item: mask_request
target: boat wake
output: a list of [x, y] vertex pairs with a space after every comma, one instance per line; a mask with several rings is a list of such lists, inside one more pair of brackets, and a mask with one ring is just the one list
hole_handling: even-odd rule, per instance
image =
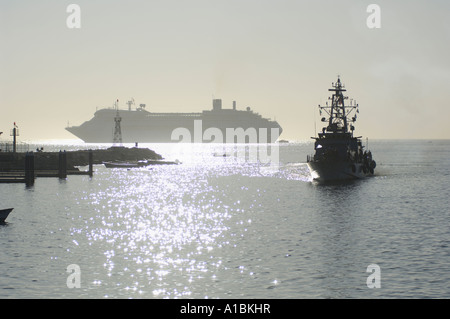
[[261, 176], [268, 177], [279, 178], [287, 180], [295, 180], [307, 182], [312, 182], [312, 177], [310, 171], [306, 163], [289, 163], [285, 164], [281, 164], [275, 167], [271, 166], [264, 167], [264, 166], [259, 167], [259, 175]]

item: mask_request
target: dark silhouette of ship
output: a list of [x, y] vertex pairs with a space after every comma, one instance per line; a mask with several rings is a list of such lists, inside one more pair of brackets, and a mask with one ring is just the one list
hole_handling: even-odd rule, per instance
[[[190, 133], [190, 142], [212, 142], [261, 143], [274, 143], [283, 130], [276, 121], [265, 118], [253, 111], [248, 107], [244, 110], [237, 110], [235, 100], [232, 109], [222, 109], [222, 100], [214, 98], [212, 110], [206, 110], [196, 113], [160, 113], [150, 112], [145, 109], [145, 104], [140, 104], [138, 108], [132, 109], [135, 100], [128, 101], [128, 110], [118, 110], [118, 108], [104, 108], [96, 111], [93, 118], [78, 126], [70, 126], [65, 129], [85, 142], [90, 143], [112, 143], [114, 137], [115, 117], [120, 113], [121, 136], [123, 143], [164, 143], [181, 141], [172, 133], [178, 128], [187, 129]], [[203, 139], [205, 131], [213, 134], [215, 138], [206, 133], [210, 137]], [[213, 132], [221, 131], [222, 140]], [[238, 135], [230, 139], [229, 135], [234, 133]], [[243, 140], [241, 134], [245, 135]]]
[[356, 121], [360, 106], [352, 101], [349, 106], [344, 104], [348, 97], [342, 95], [346, 90], [338, 77], [337, 82], [332, 84], [332, 88], [328, 90], [334, 93], [330, 96], [331, 105], [319, 106], [320, 113], [325, 112], [329, 118], [322, 117], [322, 122], [328, 123], [317, 136], [312, 138], [315, 139], [314, 149], [316, 154], [307, 157], [307, 163], [315, 180], [322, 181], [329, 181], [361, 178], [369, 175], [373, 175], [377, 163], [372, 158], [371, 152], [365, 149], [361, 141], [361, 137], [354, 137], [353, 134], [355, 128], [352, 124]]

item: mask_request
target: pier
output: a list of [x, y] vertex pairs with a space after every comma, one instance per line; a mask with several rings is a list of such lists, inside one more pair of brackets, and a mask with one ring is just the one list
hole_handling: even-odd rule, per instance
[[[39, 177], [55, 177], [61, 179], [66, 179], [68, 175], [82, 175], [93, 176], [93, 165], [109, 161], [128, 161], [151, 160], [161, 160], [162, 156], [149, 149], [141, 148], [111, 147], [107, 149], [49, 152], [30, 152], [22, 153], [0, 152], [0, 183], [24, 183], [30, 186], [34, 185], [35, 179]], [[81, 171], [78, 166], [88, 166], [88, 171]]]
[[[58, 153], [58, 163], [57, 167], [52, 167], [52, 164], [40, 165], [36, 166], [36, 157], [34, 152], [26, 152], [23, 156], [16, 153], [12, 156], [3, 156], [4, 153], [0, 155], [1, 162], [0, 163], [0, 183], [24, 183], [28, 186], [34, 185], [34, 182], [37, 177], [57, 177], [61, 179], [66, 179], [68, 175], [87, 175], [91, 177], [93, 176], [93, 151], [89, 149], [88, 160], [89, 167], [88, 171], [81, 171], [77, 168], [73, 167], [68, 167], [67, 160], [67, 151], [61, 151]], [[4, 161], [4, 159], [9, 157], [13, 161]], [[23, 169], [20, 169], [20, 162], [24, 163]], [[47, 155], [45, 159], [50, 159]], [[41, 161], [44, 157], [40, 157]]]

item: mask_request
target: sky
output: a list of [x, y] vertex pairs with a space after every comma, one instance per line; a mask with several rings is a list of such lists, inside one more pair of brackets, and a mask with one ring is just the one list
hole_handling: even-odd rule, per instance
[[[232, 108], [232, 101], [237, 101], [237, 109], [244, 109], [248, 106], [265, 117], [277, 120], [283, 128], [282, 139], [307, 140], [322, 128], [317, 105], [326, 103], [331, 84], [339, 74], [349, 96], [357, 101], [360, 109], [355, 134], [374, 139], [449, 139], [450, 61], [450, 2], [445, 0], [400, 0], [394, 1], [362, 0], [121, 0], [0, 0], [0, 131], [4, 132], [0, 140], [8, 140], [14, 121], [19, 127], [21, 140], [71, 139], [76, 138], [64, 129], [68, 125], [79, 125], [93, 117], [97, 108], [110, 107], [117, 98], [124, 109], [125, 102], [134, 97], [137, 104], [145, 103], [149, 112], [197, 112], [212, 108], [212, 98], [222, 98], [224, 107]], [[66, 10], [71, 3], [79, 4], [81, 28], [68, 28], [66, 21], [70, 14]], [[381, 28], [369, 28], [367, 7], [373, 3], [379, 5]]]

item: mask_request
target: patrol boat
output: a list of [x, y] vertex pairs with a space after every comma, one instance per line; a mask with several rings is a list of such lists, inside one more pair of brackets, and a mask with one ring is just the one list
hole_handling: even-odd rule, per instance
[[349, 98], [342, 93], [347, 91], [338, 76], [337, 82], [332, 84], [332, 88], [328, 90], [333, 92], [329, 100], [331, 100], [331, 105], [319, 106], [320, 116], [324, 112], [328, 117], [322, 117], [321, 121], [327, 123], [327, 126], [323, 127], [322, 132], [318, 133], [318, 137], [311, 137], [316, 140], [314, 144], [315, 154], [307, 156], [307, 164], [314, 180], [323, 181], [332, 181], [362, 178], [373, 174], [377, 163], [372, 158], [371, 152], [365, 149], [361, 141], [361, 137], [354, 137], [353, 134], [355, 128], [353, 124], [356, 120], [359, 112], [359, 105], [351, 100], [350, 105], [345, 105], [345, 101]]

